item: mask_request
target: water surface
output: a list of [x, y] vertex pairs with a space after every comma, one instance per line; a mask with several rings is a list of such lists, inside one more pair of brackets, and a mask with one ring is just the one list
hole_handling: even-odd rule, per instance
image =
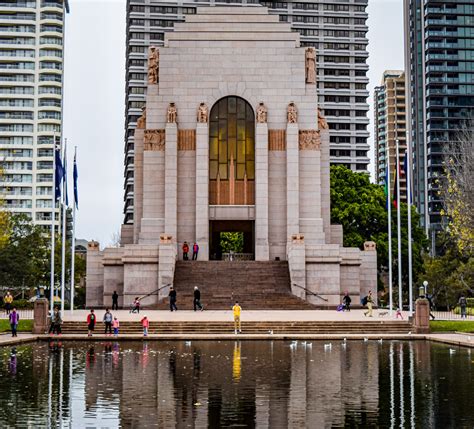
[[141, 427], [186, 428], [220, 427], [297, 428], [379, 427], [448, 428], [473, 428], [474, 351], [421, 341], [405, 342], [350, 341], [302, 342], [267, 341], [119, 342], [53, 342], [0, 349], [0, 427], [110, 427], [137, 428]]

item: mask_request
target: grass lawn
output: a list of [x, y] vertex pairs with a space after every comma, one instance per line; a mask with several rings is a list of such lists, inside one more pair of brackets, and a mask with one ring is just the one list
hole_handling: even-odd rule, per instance
[[459, 320], [455, 321], [440, 321], [434, 320], [436, 321], [430, 321], [431, 332], [452, 332], [456, 331], [461, 332], [474, 332], [474, 321], [463, 321]]
[[[18, 332], [31, 332], [33, 327], [33, 320], [19, 320]], [[3, 332], [7, 332], [11, 330], [9, 322], [7, 319], [1, 319], [0, 322], [0, 333]]]

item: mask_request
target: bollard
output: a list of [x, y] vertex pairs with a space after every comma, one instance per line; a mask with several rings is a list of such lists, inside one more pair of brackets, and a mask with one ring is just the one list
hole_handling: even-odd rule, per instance
[[46, 298], [45, 298], [38, 298], [34, 303], [34, 311], [33, 334], [45, 334], [48, 330], [49, 302]]

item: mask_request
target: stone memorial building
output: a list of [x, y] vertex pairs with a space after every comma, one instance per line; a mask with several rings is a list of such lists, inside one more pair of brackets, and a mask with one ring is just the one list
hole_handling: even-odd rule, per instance
[[[287, 294], [320, 306], [336, 306], [346, 290], [354, 298], [376, 290], [376, 253], [374, 243], [367, 243], [364, 250], [342, 247], [342, 227], [330, 223], [329, 133], [325, 119], [319, 112], [316, 80], [317, 54], [314, 48], [300, 47], [299, 34], [290, 30], [290, 25], [278, 22], [278, 16], [270, 15], [265, 7], [203, 7], [166, 34], [164, 48], [151, 47], [149, 52], [146, 106], [137, 123], [134, 153], [134, 224], [122, 226], [121, 247], [100, 250], [97, 242], [89, 243], [87, 262], [87, 306], [108, 306], [113, 290], [118, 292], [121, 305], [128, 306], [136, 296], [142, 297], [145, 305], [155, 305], [168, 294], [169, 285], [176, 284], [177, 268], [185, 272], [201, 267], [198, 276], [188, 276], [187, 287], [200, 286], [205, 294], [206, 269], [216, 273], [212, 264], [221, 264], [229, 273], [242, 263], [248, 282], [252, 282], [251, 274], [277, 263], [287, 272]], [[243, 252], [229, 255], [222, 251], [220, 237], [223, 232], [241, 232]], [[182, 263], [182, 247], [185, 240], [191, 249], [195, 242], [200, 246], [197, 261]], [[259, 281], [251, 287], [259, 289]]]

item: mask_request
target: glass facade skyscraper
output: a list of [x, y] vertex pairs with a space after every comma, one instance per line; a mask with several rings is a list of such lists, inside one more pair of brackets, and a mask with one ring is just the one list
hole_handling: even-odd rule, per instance
[[411, 120], [409, 130], [413, 152], [414, 174], [413, 182], [414, 190], [414, 199], [421, 216], [422, 223], [427, 233], [431, 235], [441, 227], [441, 213], [442, 203], [439, 196], [437, 180], [443, 173], [443, 152], [448, 142], [457, 140], [458, 132], [472, 115], [474, 110], [474, 0], [405, 0], [405, 19], [407, 92], [412, 96], [407, 98]]

